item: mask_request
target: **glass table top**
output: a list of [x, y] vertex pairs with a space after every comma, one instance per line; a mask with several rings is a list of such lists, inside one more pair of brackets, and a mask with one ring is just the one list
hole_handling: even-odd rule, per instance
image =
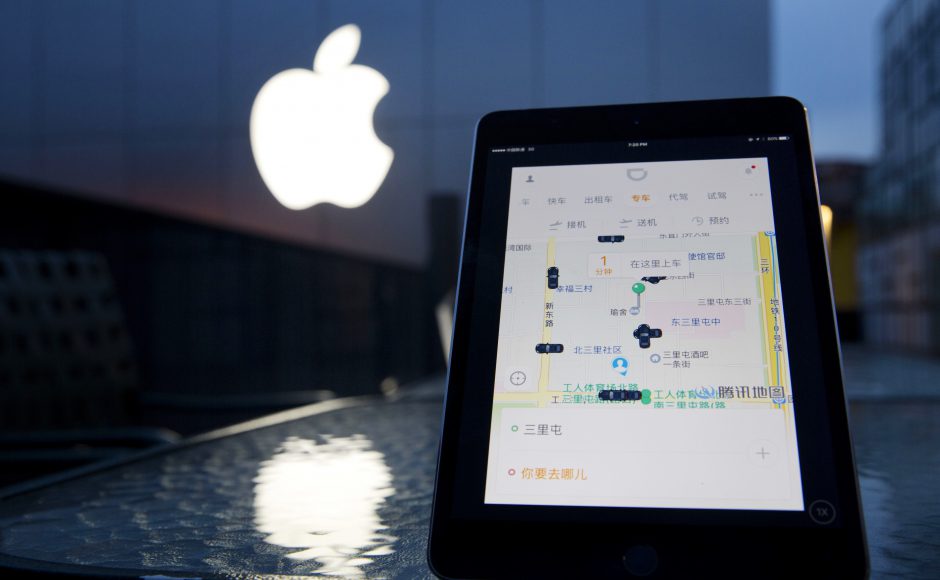
[[[440, 398], [417, 400], [347, 399], [319, 404], [192, 440], [185, 444], [66, 480], [10, 494], [0, 501], [0, 567], [131, 576], [153, 575], [214, 577], [306, 576], [422, 578], [432, 576], [424, 560], [441, 408]], [[851, 410], [874, 577], [936, 578], [940, 569], [940, 500], [936, 493], [940, 470], [940, 401], [866, 402], [853, 403]]]
[[168, 574], [239, 576], [246, 574], [356, 576], [428, 577], [425, 555], [428, 513], [432, 493], [441, 401], [400, 403], [345, 401], [313, 406], [332, 410], [236, 434], [197, 441], [180, 448], [0, 501], [0, 555], [33, 562], [0, 561], [8, 565], [38, 567], [41, 562], [110, 569], [131, 575]]

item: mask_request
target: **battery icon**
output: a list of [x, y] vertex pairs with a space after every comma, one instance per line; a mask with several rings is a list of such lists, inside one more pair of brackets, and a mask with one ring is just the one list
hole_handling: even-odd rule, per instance
[[789, 140], [789, 136], [780, 136], [779, 135], [778, 140], [783, 141], [785, 141]]

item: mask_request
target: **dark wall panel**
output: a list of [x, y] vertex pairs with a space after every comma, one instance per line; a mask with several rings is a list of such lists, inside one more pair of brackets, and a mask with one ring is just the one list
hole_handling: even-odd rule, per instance
[[126, 317], [137, 358], [143, 390], [156, 393], [205, 394], [251, 393], [328, 389], [343, 395], [378, 392], [379, 382], [390, 376], [403, 383], [443, 369], [443, 359], [433, 323], [433, 307], [425, 271], [279, 242], [144, 212], [11, 184], [0, 185], [0, 247], [36, 250], [87, 250], [102, 253], [108, 261]]

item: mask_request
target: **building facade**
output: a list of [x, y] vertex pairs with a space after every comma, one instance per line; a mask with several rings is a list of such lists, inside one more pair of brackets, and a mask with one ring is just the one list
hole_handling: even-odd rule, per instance
[[[770, 89], [768, 0], [735, 0], [709, 4], [694, 0], [600, 0], [587, 3], [564, 0], [441, 2], [434, 0], [289, 0], [273, 3], [239, 0], [172, 1], [112, 0], [73, 2], [66, 0], [7, 0], [0, 3], [0, 178], [144, 208], [286, 241], [421, 267], [430, 254], [424, 226], [431, 192], [465, 193], [475, 122], [485, 112], [501, 109], [767, 95]], [[374, 115], [376, 135], [396, 152], [385, 182], [369, 203], [350, 210], [326, 203], [298, 212], [281, 207], [266, 189], [252, 158], [248, 127], [253, 98], [269, 78], [290, 68], [311, 69], [317, 47], [330, 32], [347, 23], [357, 24], [363, 35], [354, 63], [374, 68], [387, 78], [390, 88]]]
[[[135, 351], [141, 392], [167, 404], [191, 393], [226, 402], [238, 395], [326, 389], [342, 395], [377, 392], [379, 384], [406, 383], [445, 368], [435, 312], [455, 283], [461, 221], [475, 121], [487, 111], [501, 109], [765, 95], [770, 91], [768, 0], [746, 0], [706, 3], [695, 0], [536, 0], [463, 2], [430, 0], [199, 0], [95, 0], [0, 0], [0, 249], [95, 252], [108, 261]], [[249, 122], [254, 98], [269, 79], [286, 69], [311, 69], [319, 46], [331, 32], [351, 22], [361, 30], [361, 42], [351, 63], [377, 69], [390, 85], [374, 112], [375, 134], [395, 152], [386, 180], [371, 200], [354, 210], [326, 203], [295, 212], [279, 204], [264, 185], [251, 153]]]
[[882, 25], [880, 83], [882, 135], [881, 152], [870, 178], [866, 194], [859, 204], [860, 242], [858, 268], [865, 339], [873, 344], [914, 352], [940, 354], [940, 302], [936, 290], [940, 281], [940, 178], [940, 0], [898, 0], [887, 10]]
[[828, 244], [829, 264], [840, 337], [843, 342], [854, 342], [863, 339], [860, 315], [857, 266], [858, 244], [858, 228], [855, 207], [860, 197], [864, 195], [869, 166], [863, 163], [848, 161], [825, 161], [816, 163], [816, 170], [821, 204], [828, 206], [833, 211]]

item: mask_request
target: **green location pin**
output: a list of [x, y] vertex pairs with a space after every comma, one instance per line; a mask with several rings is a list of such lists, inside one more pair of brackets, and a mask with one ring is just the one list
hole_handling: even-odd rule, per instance
[[641, 392], [641, 396], [642, 396], [641, 400], [642, 404], [646, 405], [650, 404], [651, 400], [651, 393], [649, 389], [643, 389]]
[[632, 291], [638, 295], [642, 294], [645, 290], [646, 286], [642, 283], [638, 282], [632, 285]]

